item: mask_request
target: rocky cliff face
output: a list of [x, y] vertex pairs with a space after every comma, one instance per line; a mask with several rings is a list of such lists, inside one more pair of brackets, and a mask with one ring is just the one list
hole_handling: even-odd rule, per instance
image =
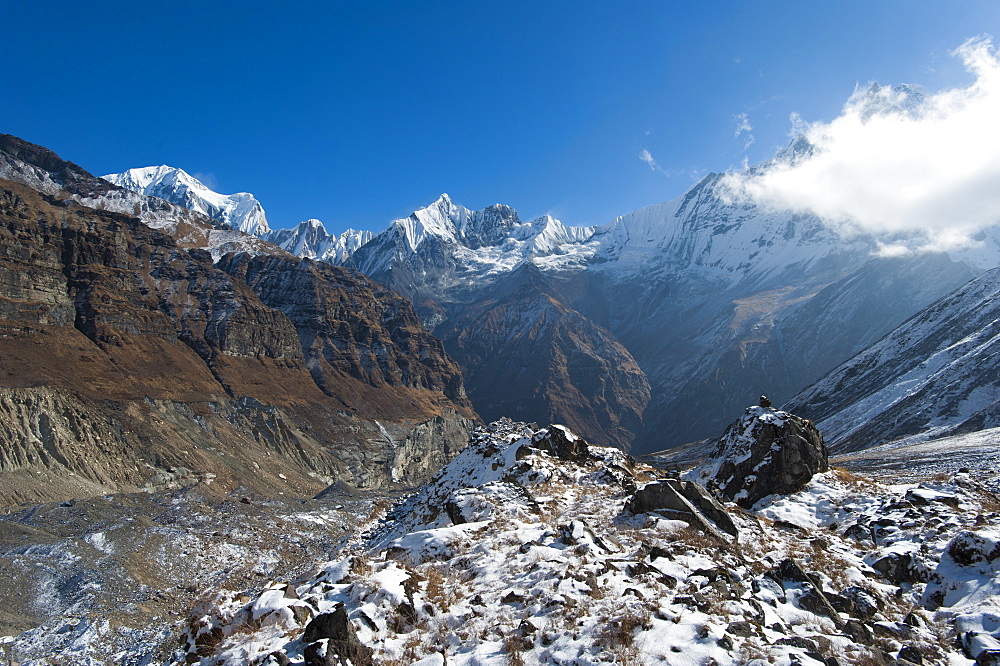
[[494, 296], [458, 312], [436, 329], [449, 351], [464, 367], [470, 396], [486, 419], [496, 419], [510, 412], [533, 422], [561, 422], [590, 438], [627, 449], [642, 425], [642, 415], [650, 396], [647, 378], [627, 350], [607, 331], [560, 301], [556, 290], [547, 285], [547, 278], [531, 265], [499, 284]]
[[[370, 487], [425, 477], [462, 444], [473, 417], [456, 365], [418, 322], [409, 303], [357, 274], [294, 259], [275, 248], [275, 256], [254, 258], [229, 257], [216, 268], [209, 252], [183, 249], [171, 235], [150, 228], [134, 216], [81, 206], [65, 191], [50, 196], [18, 183], [0, 180], [0, 410], [7, 416], [0, 427], [0, 501], [6, 503], [209, 481], [231, 488], [242, 485], [268, 493], [310, 494], [337, 480]], [[18, 155], [41, 162], [31, 167], [51, 183], [62, 181], [91, 194], [103, 187], [77, 166], [50, 160], [51, 154], [35, 147]], [[265, 275], [270, 260], [275, 275]], [[428, 433], [445, 437], [432, 442]]]

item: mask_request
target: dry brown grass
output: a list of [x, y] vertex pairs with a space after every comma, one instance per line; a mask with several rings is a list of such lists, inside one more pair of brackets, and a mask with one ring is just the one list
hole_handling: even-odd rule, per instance
[[856, 474], [842, 467], [830, 467], [836, 478], [849, 487], [860, 492], [868, 492], [880, 484], [867, 477]]
[[515, 633], [510, 633], [504, 638], [501, 649], [506, 656], [506, 661], [509, 666], [524, 666], [525, 662], [522, 654], [533, 647], [533, 643], [529, 638], [520, 636]]

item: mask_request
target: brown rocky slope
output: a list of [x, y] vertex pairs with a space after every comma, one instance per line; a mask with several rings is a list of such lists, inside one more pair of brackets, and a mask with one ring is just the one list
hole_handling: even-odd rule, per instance
[[[18, 182], [0, 181], [0, 504], [186, 485], [209, 480], [227, 489], [243, 485], [264, 493], [311, 494], [337, 480], [371, 488], [397, 481], [415, 482], [432, 472], [461, 446], [475, 416], [465, 396], [460, 372], [437, 341], [421, 327], [409, 303], [356, 273], [290, 258], [282, 252], [256, 258], [227, 257], [217, 268], [208, 252], [180, 248], [173, 236], [150, 228], [134, 216], [81, 206], [62, 193], [44, 194]], [[48, 175], [73, 172], [77, 190], [90, 174], [52, 161], [32, 167]]]
[[609, 332], [564, 303], [559, 292], [538, 269], [529, 264], [498, 284], [491, 297], [468, 306], [434, 330], [444, 341], [448, 352], [464, 367], [469, 394], [486, 420], [496, 420], [511, 412], [524, 419], [541, 423], [559, 422], [598, 441], [627, 450], [642, 425], [642, 415], [651, 396], [647, 378], [631, 355]]

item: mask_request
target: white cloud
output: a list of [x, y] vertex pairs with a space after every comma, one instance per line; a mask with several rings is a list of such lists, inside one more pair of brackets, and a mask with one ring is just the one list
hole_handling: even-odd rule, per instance
[[213, 173], [199, 173], [190, 174], [197, 180], [213, 191], [218, 191], [219, 185], [217, 178]]
[[[891, 255], [913, 250], [950, 249], [974, 244], [973, 236], [983, 228], [1000, 223], [1000, 60], [989, 36], [969, 40], [953, 52], [975, 78], [968, 86], [926, 94], [905, 86], [890, 88], [874, 86], [854, 93], [839, 117], [828, 123], [806, 124], [793, 114], [793, 131], [803, 134], [814, 147], [813, 153], [788, 162], [779, 162], [757, 173], [731, 174], [726, 180], [735, 196], [746, 196], [766, 207], [818, 214], [844, 235], [870, 233], [884, 240], [882, 252]], [[745, 119], [741, 114], [736, 133], [738, 137]]]
[[743, 149], [746, 150], [755, 143], [755, 138], [752, 132], [753, 128], [749, 120], [749, 117], [747, 113], [743, 112], [733, 117], [737, 124], [734, 134], [734, 138], [739, 138], [741, 134], [746, 134], [744, 141], [744, 145]]
[[663, 173], [663, 170], [656, 161], [648, 149], [643, 148], [639, 154], [639, 159], [648, 165], [651, 170], [658, 171]]

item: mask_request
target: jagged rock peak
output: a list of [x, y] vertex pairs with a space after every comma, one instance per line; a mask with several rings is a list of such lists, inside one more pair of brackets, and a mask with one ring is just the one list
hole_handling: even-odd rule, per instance
[[745, 508], [772, 494], [789, 494], [800, 490], [816, 473], [828, 470], [828, 453], [822, 436], [810, 420], [767, 406], [758, 405], [747, 408], [743, 416], [728, 427], [706, 464], [692, 471], [689, 476], [705, 485], [716, 488], [721, 495]]
[[165, 165], [133, 168], [121, 173], [101, 176], [106, 180], [123, 188], [149, 196], [154, 196], [202, 213], [222, 222], [239, 231], [260, 236], [270, 231], [262, 205], [253, 195], [245, 192], [228, 195], [217, 193], [182, 169]]
[[262, 238], [297, 256], [339, 265], [344, 263], [356, 250], [372, 239], [374, 235], [371, 231], [348, 229], [338, 236], [330, 234], [323, 223], [317, 219], [309, 219], [292, 228], [275, 230], [262, 234]]

